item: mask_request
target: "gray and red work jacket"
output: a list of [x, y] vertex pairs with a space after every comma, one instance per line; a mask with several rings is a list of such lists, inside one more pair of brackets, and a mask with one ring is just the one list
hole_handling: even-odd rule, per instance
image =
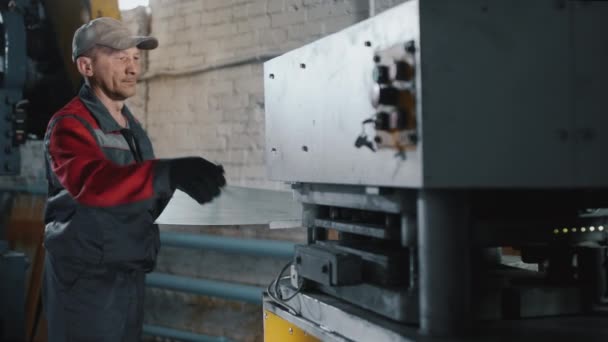
[[47, 161], [48, 198], [45, 215], [44, 245], [47, 251], [45, 266], [44, 302], [49, 322], [49, 341], [78, 340], [97, 335], [100, 341], [117, 341], [138, 339], [141, 327], [144, 273], [153, 270], [160, 245], [158, 228], [154, 222], [172, 195], [167, 161], [155, 160], [151, 143], [146, 133], [125, 106], [122, 111], [128, 122], [128, 129], [121, 128], [86, 84], [76, 97], [52, 117], [48, 125], [45, 141]]

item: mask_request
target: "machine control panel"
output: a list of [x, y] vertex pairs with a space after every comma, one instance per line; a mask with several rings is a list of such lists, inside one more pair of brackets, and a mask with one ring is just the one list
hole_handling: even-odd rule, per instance
[[[371, 103], [376, 111], [371, 118], [364, 120], [362, 132], [355, 142], [356, 147], [365, 146], [373, 150], [385, 148], [397, 150], [398, 154], [403, 155], [403, 151], [415, 149], [418, 139], [416, 112], [415, 63], [415, 55], [416, 49], [414, 40], [395, 45], [387, 49], [377, 51], [373, 58], [375, 65], [372, 76], [374, 83], [370, 96]], [[364, 126], [371, 123], [374, 132], [371, 139], [369, 139]]]

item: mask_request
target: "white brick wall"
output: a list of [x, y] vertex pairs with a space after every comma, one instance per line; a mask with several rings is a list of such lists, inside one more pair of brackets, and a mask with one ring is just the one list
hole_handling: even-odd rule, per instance
[[[369, 12], [369, 0], [151, 0], [151, 34], [159, 39], [161, 47], [149, 53], [147, 75], [166, 75], [148, 79], [140, 84], [138, 96], [129, 102], [131, 109], [147, 128], [159, 157], [171, 157], [195, 154], [223, 164], [230, 184], [277, 189], [283, 189], [284, 185], [266, 180], [264, 168], [264, 116], [262, 64], [258, 62], [206, 72], [197, 72], [198, 69], [231, 61], [269, 54], [281, 53], [315, 40], [366, 18]], [[127, 22], [132, 16], [123, 15]]]

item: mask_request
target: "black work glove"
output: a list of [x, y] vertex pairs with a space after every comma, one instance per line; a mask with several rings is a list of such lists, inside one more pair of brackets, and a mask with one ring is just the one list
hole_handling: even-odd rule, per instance
[[170, 177], [171, 187], [179, 189], [187, 194], [201, 204], [209, 202], [220, 194], [220, 189], [226, 185], [223, 167], [210, 162], [200, 157], [188, 157], [184, 158], [171, 159], [169, 162], [170, 168]]

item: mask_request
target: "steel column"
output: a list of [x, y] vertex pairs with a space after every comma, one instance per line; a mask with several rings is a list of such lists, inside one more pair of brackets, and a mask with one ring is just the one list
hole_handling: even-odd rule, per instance
[[420, 327], [423, 334], [434, 336], [452, 336], [464, 334], [471, 328], [471, 271], [469, 225], [469, 209], [466, 193], [459, 191], [437, 190], [423, 190], [419, 192], [418, 207], [418, 230], [420, 285]]

